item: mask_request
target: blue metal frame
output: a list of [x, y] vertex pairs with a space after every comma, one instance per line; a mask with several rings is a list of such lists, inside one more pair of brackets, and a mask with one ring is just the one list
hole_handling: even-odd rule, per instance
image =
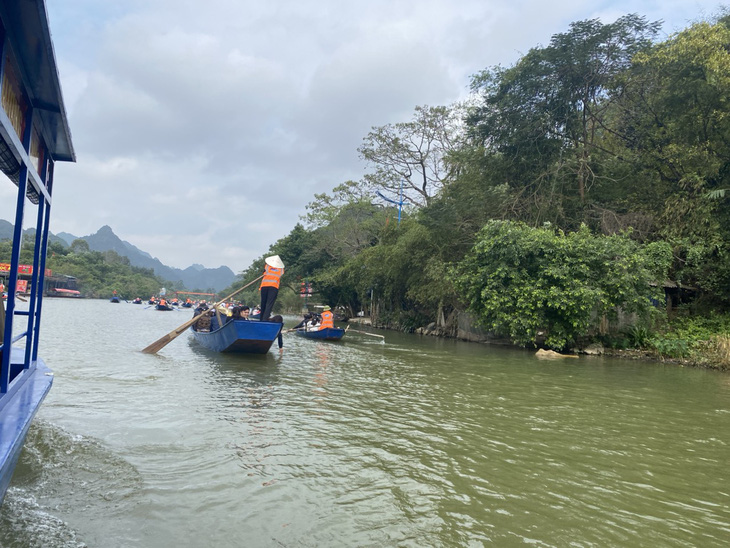
[[[38, 354], [45, 268], [47, 256], [54, 168], [55, 161], [76, 161], [60, 90], [44, 0], [0, 0], [0, 97], [6, 69], [6, 59], [10, 58], [17, 77], [14, 84], [20, 88], [23, 99], [20, 108], [26, 108], [23, 135], [19, 135], [0, 103], [0, 145], [4, 154], [3, 168], [14, 183], [17, 174], [17, 194], [3, 339], [0, 345], [0, 504], [4, 497], [30, 425], [53, 381], [52, 374]], [[29, 290], [28, 310], [18, 310], [16, 294], [26, 203], [37, 201], [35, 244]], [[39, 137], [39, 169], [34, 165], [31, 154], [34, 131]], [[14, 335], [14, 327], [22, 324], [25, 315], [25, 330]], [[12, 346], [24, 338], [25, 348]], [[11, 98], [11, 105], [19, 107]]]

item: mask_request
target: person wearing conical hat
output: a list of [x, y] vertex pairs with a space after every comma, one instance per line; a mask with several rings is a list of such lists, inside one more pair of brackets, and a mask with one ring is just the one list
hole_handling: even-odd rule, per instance
[[268, 321], [278, 294], [281, 277], [284, 272], [284, 264], [278, 255], [276, 255], [265, 258], [265, 268], [263, 278], [259, 288], [261, 295], [261, 308], [260, 321]]

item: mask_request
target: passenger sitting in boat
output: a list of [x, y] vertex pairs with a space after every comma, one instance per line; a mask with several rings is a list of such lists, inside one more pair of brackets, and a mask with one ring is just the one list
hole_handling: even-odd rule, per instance
[[226, 321], [237, 320], [248, 320], [250, 310], [248, 306], [236, 306], [232, 308], [231, 314]]
[[200, 317], [193, 325], [193, 329], [197, 331], [210, 331], [211, 321], [211, 313], [204, 311], [197, 311], [200, 309], [196, 309], [193, 317], [200, 316]]
[[308, 322], [311, 322], [312, 318], [313, 317], [311, 313], [305, 313], [303, 316], [303, 320], [293, 327], [292, 329], [298, 329], [302, 328], [306, 326]]

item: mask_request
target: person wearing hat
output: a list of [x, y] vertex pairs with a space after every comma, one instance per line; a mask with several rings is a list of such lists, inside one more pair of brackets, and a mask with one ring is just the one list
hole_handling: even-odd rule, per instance
[[319, 329], [334, 328], [334, 315], [329, 306], [324, 306], [321, 315], [322, 320], [320, 324]]
[[260, 321], [268, 321], [278, 294], [279, 285], [284, 271], [284, 264], [278, 255], [276, 255], [265, 258], [265, 268], [263, 278], [259, 288], [261, 295], [261, 310]]

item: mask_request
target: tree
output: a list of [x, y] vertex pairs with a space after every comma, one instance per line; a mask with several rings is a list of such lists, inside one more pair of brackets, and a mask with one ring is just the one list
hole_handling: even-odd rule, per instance
[[634, 312], [646, 317], [653, 311], [649, 297], [661, 301], [656, 282], [664, 280], [671, 260], [671, 251], [666, 244], [652, 244], [647, 250], [624, 235], [593, 236], [584, 225], [579, 231], [567, 234], [549, 227], [531, 228], [524, 224], [507, 221], [491, 221], [483, 228], [472, 251], [454, 270], [457, 287], [462, 291], [470, 310], [482, 325], [523, 345], [535, 345], [541, 332], [545, 335], [545, 345], [559, 350], [574, 344], [579, 338], [597, 334], [601, 317], [615, 318], [619, 308], [626, 312]]
[[406, 205], [418, 208], [427, 205], [453, 177], [453, 173], [448, 163], [448, 155], [457, 145], [461, 131], [457, 114], [453, 108], [423, 106], [415, 108], [415, 115], [413, 121], [376, 127], [365, 137], [363, 144], [358, 150], [362, 158], [374, 166], [375, 171], [365, 176], [364, 185], [373, 192], [380, 191], [386, 196], [396, 201], [400, 201], [401, 185], [403, 190], [402, 198]]
[[87, 253], [91, 251], [87, 241], [79, 238], [74, 240], [70, 245], [70, 251], [75, 254]]
[[[474, 75], [471, 88], [483, 95], [483, 104], [472, 111], [469, 120], [473, 136], [492, 153], [499, 155], [505, 183], [525, 189], [527, 197], [539, 195], [547, 199], [535, 200], [539, 209], [555, 211], [568, 207], [562, 222], [580, 221], [578, 213], [586, 201], [588, 191], [596, 178], [596, 155], [611, 153], [602, 146], [601, 140], [606, 130], [606, 117], [612, 103], [620, 93], [616, 86], [616, 77], [629, 67], [632, 56], [649, 47], [660, 23], [649, 23], [641, 16], [627, 15], [610, 24], [603, 24], [597, 19], [571, 23], [570, 32], [553, 35], [549, 46], [530, 50], [514, 67], [507, 69], [499, 67]], [[518, 193], [517, 198], [525, 200], [525, 195]]]
[[695, 24], [634, 57], [632, 69], [626, 74], [625, 92], [617, 116], [616, 132], [623, 141], [636, 178], [645, 186], [650, 186], [654, 214], [659, 234], [673, 243], [678, 260], [675, 265], [674, 279], [697, 285], [730, 302], [730, 211], [721, 200], [711, 199], [720, 196], [722, 189], [730, 187], [730, 57], [730, 20], [726, 18], [714, 24], [704, 22]]

